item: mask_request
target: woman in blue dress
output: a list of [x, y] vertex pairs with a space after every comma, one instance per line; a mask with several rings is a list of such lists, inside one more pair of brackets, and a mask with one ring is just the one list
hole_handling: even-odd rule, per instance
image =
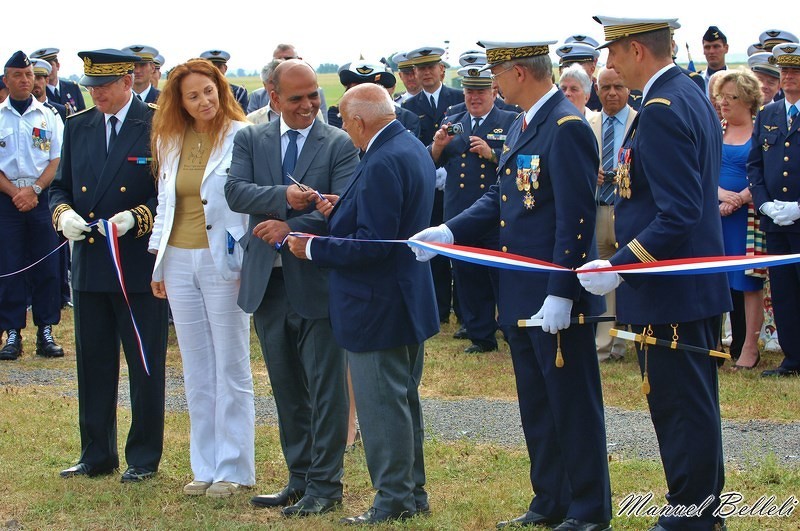
[[[752, 197], [749, 190], [746, 169], [746, 164], [750, 147], [754, 116], [761, 106], [762, 96], [758, 79], [749, 71], [743, 69], [728, 72], [714, 86], [714, 96], [719, 103], [722, 116], [723, 138], [722, 161], [718, 189], [720, 213], [722, 217], [723, 238], [726, 255], [745, 256], [748, 228], [748, 208], [752, 208]], [[760, 358], [758, 339], [763, 320], [763, 279], [746, 275], [743, 270], [728, 273], [734, 307], [731, 316], [732, 339], [731, 353], [734, 358], [738, 358], [735, 369], [753, 369], [758, 365]]]

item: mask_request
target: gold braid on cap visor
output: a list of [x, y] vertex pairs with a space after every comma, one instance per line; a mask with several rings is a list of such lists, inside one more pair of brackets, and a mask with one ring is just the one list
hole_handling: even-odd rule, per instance
[[134, 62], [104, 63], [98, 64], [93, 62], [88, 58], [84, 58], [84, 74], [91, 77], [110, 76], [120, 76], [125, 75], [133, 71]]
[[633, 35], [669, 28], [668, 22], [660, 22], [658, 23], [648, 23], [606, 26], [604, 28], [604, 33], [606, 41], [613, 41]]

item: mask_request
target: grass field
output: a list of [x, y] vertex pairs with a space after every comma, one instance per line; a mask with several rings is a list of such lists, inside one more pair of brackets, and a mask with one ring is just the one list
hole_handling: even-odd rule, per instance
[[[257, 488], [225, 500], [185, 497], [180, 488], [192, 478], [188, 461], [188, 414], [167, 414], [164, 457], [157, 478], [139, 485], [121, 484], [117, 475], [93, 479], [60, 480], [57, 471], [73, 464], [80, 451], [75, 380], [71, 379], [23, 386], [5, 384], [0, 387], [0, 467], [5, 479], [0, 485], [0, 529], [257, 529], [262, 527], [288, 529], [338, 529], [337, 519], [367, 510], [373, 495], [361, 447], [346, 456], [344, 507], [328, 515], [301, 521], [283, 519], [277, 510], [253, 510], [247, 500], [255, 492], [271, 492], [282, 488], [286, 475], [275, 426], [261, 425], [256, 429]], [[522, 514], [531, 496], [525, 448], [473, 443], [469, 440], [450, 442], [434, 439], [426, 441], [426, 462], [433, 514], [381, 528], [467, 530], [492, 529], [497, 521]], [[425, 371], [421, 395], [455, 400], [474, 396], [513, 401], [516, 392], [507, 347], [502, 341], [500, 352], [479, 356], [462, 355], [464, 343], [451, 338], [455, 325], [449, 324], [427, 344]], [[722, 369], [720, 381], [724, 417], [773, 419], [780, 421], [799, 420], [797, 398], [800, 394], [800, 379], [762, 380], [755, 374], [732, 373]], [[754, 448], [754, 457], [746, 468], [728, 467], [725, 491], [739, 491], [751, 504], [762, 495], [774, 495], [779, 504], [791, 496], [800, 497], [800, 469], [781, 466], [775, 455], [762, 455]], [[663, 504], [664, 482], [660, 462], [610, 456], [614, 512], [626, 494], [653, 492], [655, 503]], [[601, 366], [606, 404], [632, 409], [644, 409], [636, 364], [629, 357], [624, 361]], [[56, 334], [68, 353], [64, 359], [35, 358], [32, 333], [25, 336], [26, 355], [18, 361], [0, 363], [0, 383], [10, 368], [25, 370], [52, 369], [74, 371], [74, 346], [71, 336], [71, 311], [66, 311]], [[800, 515], [777, 518], [729, 518], [729, 530], [800, 530]], [[252, 341], [251, 361], [257, 397], [271, 393], [256, 340]], [[617, 516], [613, 523], [616, 530], [646, 530], [653, 518]], [[174, 336], [171, 331], [167, 370], [180, 371], [181, 363]], [[129, 425], [129, 411], [121, 408], [119, 422], [122, 441]], [[765, 360], [769, 367], [779, 359], [770, 353]]]

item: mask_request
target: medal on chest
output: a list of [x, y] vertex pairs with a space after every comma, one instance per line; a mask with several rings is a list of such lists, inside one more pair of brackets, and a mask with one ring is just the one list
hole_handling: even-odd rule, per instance
[[516, 184], [519, 191], [524, 192], [523, 197], [523, 204], [526, 209], [532, 209], [535, 205], [535, 199], [531, 191], [539, 188], [539, 184], [538, 179], [540, 171], [540, 159], [539, 155], [517, 155], [517, 167]]
[[33, 128], [32, 137], [33, 147], [38, 148], [43, 151], [49, 151], [51, 144], [48, 131], [43, 129], [37, 128]]
[[618, 154], [618, 165], [616, 178], [618, 182], [619, 197], [629, 199], [631, 198], [631, 178], [630, 174], [631, 154], [631, 147], [622, 147]]

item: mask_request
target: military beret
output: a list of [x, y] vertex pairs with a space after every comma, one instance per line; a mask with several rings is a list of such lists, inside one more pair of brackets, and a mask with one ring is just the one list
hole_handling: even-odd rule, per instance
[[570, 63], [585, 62], [595, 61], [600, 56], [600, 51], [589, 45], [575, 42], [566, 44], [556, 49], [556, 52], [560, 59], [559, 61], [562, 66]]
[[347, 64], [347, 69], [343, 66], [338, 72], [341, 84], [345, 86], [352, 84], [374, 83], [389, 88], [396, 86], [396, 78], [391, 72], [387, 72], [384, 64], [376, 61], [359, 60]]
[[79, 83], [85, 86], [101, 86], [115, 81], [121, 77], [132, 72], [134, 64], [142, 62], [141, 58], [129, 50], [101, 49], [90, 51], [82, 51], [77, 54], [84, 61], [84, 74]]
[[545, 55], [549, 55], [549, 46], [554, 44], [558, 41], [520, 42], [481, 41], [476, 44], [486, 49], [487, 59], [487, 65], [481, 69], [488, 70], [494, 65], [513, 60]]
[[134, 44], [136, 45], [131, 45], [125, 48], [124, 49], [132, 52], [138, 56], [143, 59], [144, 62], [154, 62], [155, 57], [159, 54], [158, 50], [150, 46], [142, 45]]
[[31, 65], [30, 61], [26, 54], [20, 50], [13, 54], [5, 64], [5, 68], [25, 68]]
[[716, 26], [710, 26], [703, 35], [702, 40], [706, 42], [710, 42], [720, 40], [725, 44], [727, 44], [727, 38], [723, 32]]
[[584, 35], [572, 35], [565, 39], [565, 44], [573, 43], [574, 42], [584, 44], [591, 46], [595, 48], [599, 46], [599, 43], [594, 38]]
[[800, 68], [800, 44], [796, 43], [783, 43], [775, 45], [772, 51], [774, 61], [770, 61], [782, 68], [792, 68], [796, 69]]
[[35, 75], [49, 76], [52, 72], [52, 68], [49, 62], [41, 59], [34, 59], [32, 62], [33, 66], [34, 74]]
[[437, 47], [421, 47], [407, 53], [408, 58], [414, 66], [425, 64], [436, 63], [441, 61], [445, 51], [443, 48]]
[[43, 48], [37, 50], [30, 54], [30, 58], [41, 59], [47, 61], [57, 59], [57, 54], [61, 51], [57, 48]]
[[230, 58], [230, 53], [220, 50], [210, 50], [204, 52], [200, 54], [200, 58], [206, 59], [215, 63], [226, 63]]
[[762, 45], [765, 51], [771, 51], [775, 45], [782, 43], [794, 43], [798, 42], [798, 38], [793, 34], [787, 31], [773, 29], [764, 31], [760, 34], [759, 39], [760, 44]]
[[748, 63], [749, 68], [754, 72], [760, 72], [776, 78], [780, 78], [780, 71], [777, 66], [773, 65], [770, 60], [770, 59], [774, 57], [772, 53], [768, 52], [758, 52], [749, 56]]
[[615, 41], [621, 39], [631, 36], [664, 29], [674, 30], [681, 27], [676, 18], [664, 19], [626, 18], [602, 16], [594, 16], [593, 19], [604, 26], [604, 37], [607, 42], [596, 48], [601, 49], [606, 47]]

